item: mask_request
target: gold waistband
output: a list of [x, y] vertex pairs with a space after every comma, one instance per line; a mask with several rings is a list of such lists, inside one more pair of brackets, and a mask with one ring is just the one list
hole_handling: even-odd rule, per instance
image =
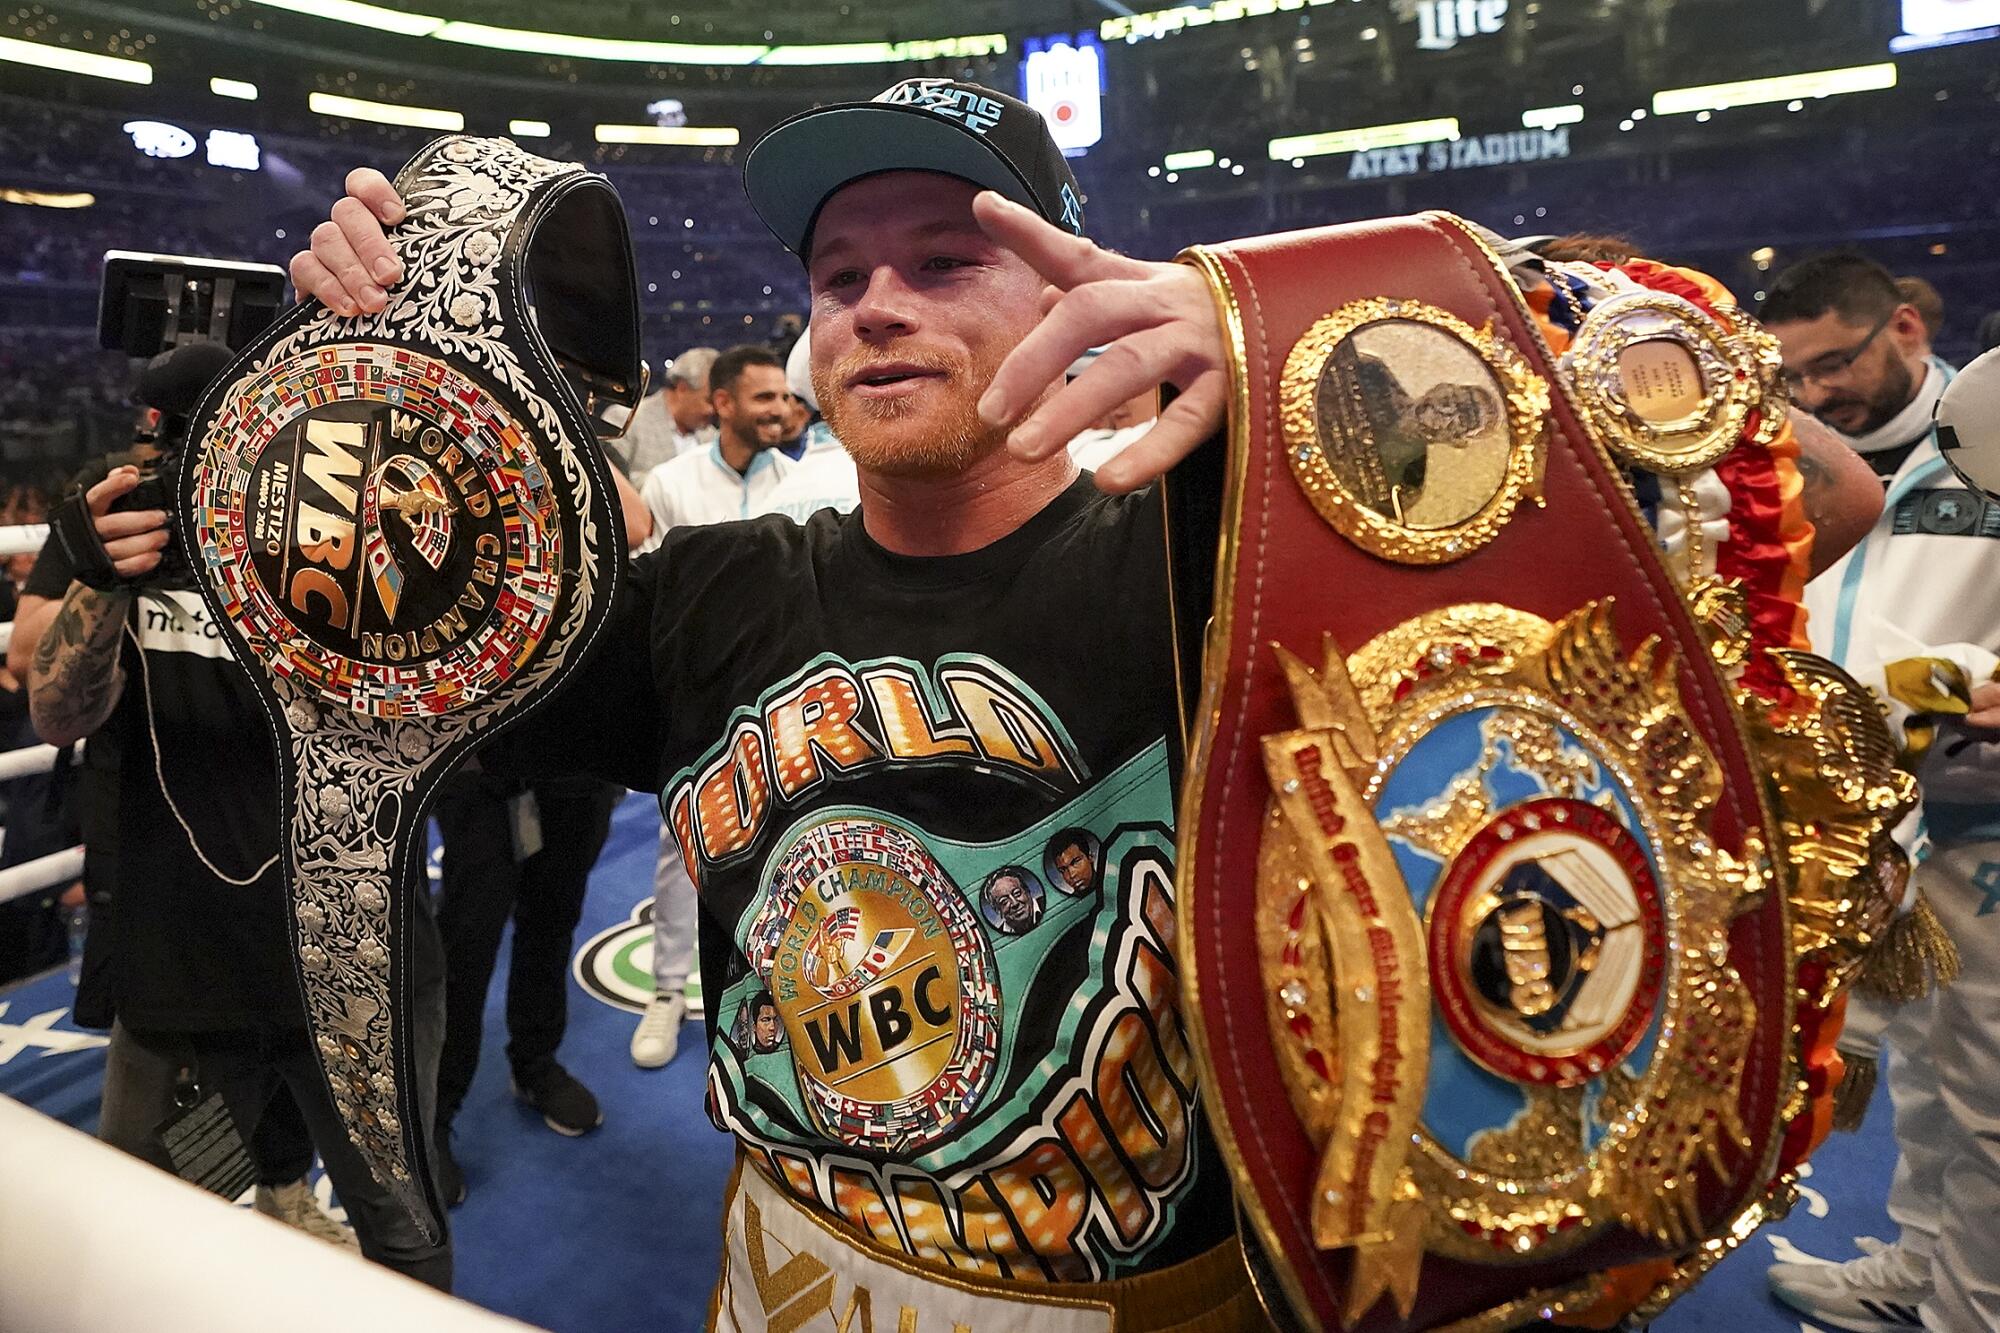
[[1099, 1300], [1114, 1307], [1117, 1333], [1259, 1333], [1270, 1328], [1250, 1282], [1240, 1243], [1233, 1234], [1228, 1240], [1189, 1260], [1147, 1273], [1099, 1283], [1003, 1284], [1009, 1288], [1043, 1293], [1049, 1296]]
[[819, 1251], [819, 1260], [848, 1268], [847, 1283], [867, 1283], [870, 1271], [892, 1271], [906, 1280], [1052, 1312], [1094, 1307], [1109, 1313], [1113, 1333], [1262, 1333], [1271, 1327], [1251, 1284], [1239, 1241], [1233, 1236], [1204, 1253], [1177, 1264], [1125, 1278], [1083, 1283], [1038, 1283], [990, 1277], [920, 1259], [884, 1247], [831, 1220], [824, 1212], [806, 1204], [741, 1155], [728, 1190], [725, 1223], [724, 1284], [728, 1283], [730, 1213], [735, 1213], [748, 1176], [755, 1175], [763, 1187], [755, 1191], [767, 1209], [782, 1209], [830, 1243]]

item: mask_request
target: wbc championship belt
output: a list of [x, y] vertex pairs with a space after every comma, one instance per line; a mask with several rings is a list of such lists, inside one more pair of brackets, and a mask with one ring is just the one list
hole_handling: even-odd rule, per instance
[[1872, 701], [1832, 666], [1799, 650], [1796, 573], [1781, 568], [1809, 538], [1776, 461], [1795, 455], [1771, 342], [1716, 294], [1657, 265], [1593, 276], [1591, 308], [1576, 300], [1560, 364], [1521, 289], [1479, 233], [1445, 215], [1279, 236], [1190, 252], [1216, 296], [1234, 377], [1222, 537], [1180, 825], [1180, 959], [1209, 1118], [1233, 1175], [1259, 1290], [1281, 1326], [1314, 1330], [1504, 1330], [1540, 1321], [1604, 1328], [1657, 1311], [1790, 1201], [1794, 1170], [1826, 1130], [1843, 987], [1897, 900], [1891, 826], [1911, 799]]
[[456, 761], [548, 694], [586, 652], [611, 601], [622, 557], [621, 519], [592, 418], [599, 403], [635, 404], [643, 389], [630, 236], [615, 192], [602, 175], [528, 154], [507, 140], [452, 137], [429, 144], [396, 178], [408, 218], [390, 232], [408, 276], [381, 313], [348, 318], [309, 300], [275, 323], [209, 390], [195, 415], [178, 487], [179, 531], [210, 609], [256, 686], [277, 740], [293, 942], [311, 1036], [347, 1132], [374, 1172], [434, 1237], [443, 1234], [413, 1051], [411, 936], [431, 794]]

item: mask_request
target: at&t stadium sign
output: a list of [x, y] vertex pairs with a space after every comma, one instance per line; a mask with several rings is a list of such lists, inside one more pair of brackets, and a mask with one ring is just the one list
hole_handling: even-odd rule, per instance
[[1351, 155], [1348, 180], [1385, 178], [1487, 166], [1512, 165], [1570, 157], [1571, 153], [1569, 126], [1546, 130], [1520, 130], [1459, 139], [1362, 150]]

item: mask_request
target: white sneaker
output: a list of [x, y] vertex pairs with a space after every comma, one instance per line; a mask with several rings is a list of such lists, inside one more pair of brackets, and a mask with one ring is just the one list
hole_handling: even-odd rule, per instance
[[677, 1053], [679, 1034], [686, 1011], [686, 1000], [680, 993], [669, 997], [656, 995], [644, 1011], [631, 1041], [630, 1052], [635, 1065], [641, 1068], [659, 1068], [671, 1062]]
[[302, 1178], [298, 1181], [274, 1186], [260, 1185], [256, 1188], [253, 1207], [257, 1212], [276, 1219], [313, 1237], [341, 1247], [358, 1248], [358, 1242], [351, 1228], [333, 1218], [320, 1207], [306, 1180]]
[[1887, 1245], [1868, 1237], [1856, 1240], [1865, 1257], [1837, 1264], [1812, 1260], [1774, 1264], [1767, 1272], [1771, 1292], [1779, 1301], [1822, 1325], [1858, 1333], [1902, 1333], [1923, 1328], [1917, 1307], [1933, 1293], [1927, 1263], [1898, 1245]]

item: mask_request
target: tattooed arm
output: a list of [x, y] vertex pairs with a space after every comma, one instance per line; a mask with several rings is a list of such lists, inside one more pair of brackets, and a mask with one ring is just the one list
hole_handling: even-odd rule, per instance
[[1803, 481], [1802, 505], [1816, 532], [1809, 575], [1816, 577], [1867, 536], [1882, 512], [1883, 486], [1864, 460], [1840, 437], [1816, 418], [1795, 409], [1789, 414], [1800, 450], [1797, 462]]
[[37, 643], [27, 679], [30, 716], [37, 733], [49, 744], [68, 745], [95, 732], [106, 721], [121, 694], [125, 676], [120, 661], [120, 637], [130, 609], [133, 594], [124, 590], [100, 592], [73, 582], [55, 615]]
[[[70, 744], [98, 730], [115, 706], [123, 687], [119, 637], [130, 610], [132, 593], [123, 587], [99, 592], [74, 581], [51, 616], [43, 599], [25, 598], [17, 617], [15, 642], [10, 645], [10, 662], [24, 652], [30, 655], [25, 672], [31, 721], [45, 742]], [[85, 495], [99, 537], [118, 577], [132, 579], [156, 569], [169, 536], [166, 514], [160, 510], [112, 511], [110, 505], [140, 484], [138, 470], [129, 466], [114, 469]]]

